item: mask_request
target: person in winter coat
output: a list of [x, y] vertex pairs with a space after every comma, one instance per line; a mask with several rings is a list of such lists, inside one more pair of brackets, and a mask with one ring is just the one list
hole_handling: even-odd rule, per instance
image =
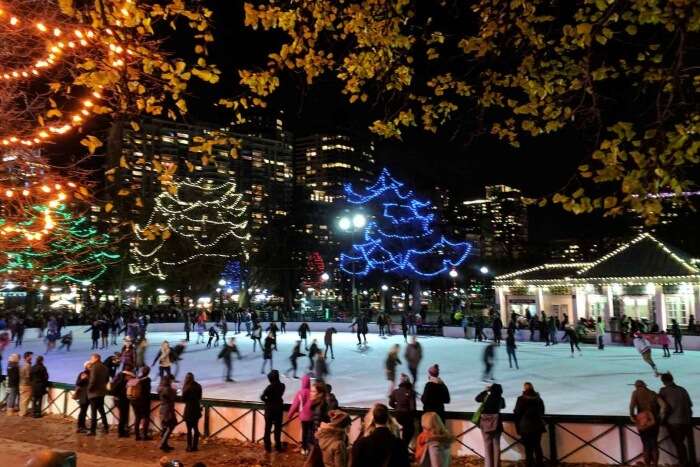
[[265, 368], [268, 361], [269, 361], [271, 371], [273, 368], [273, 352], [276, 346], [274, 337], [272, 333], [273, 332], [269, 332], [265, 340], [263, 348], [263, 364], [261, 370], [261, 374], [265, 374]]
[[312, 371], [314, 367], [314, 363], [316, 355], [320, 353], [321, 353], [320, 347], [319, 347], [316, 339], [313, 339], [310, 347], [307, 347], [308, 352], [309, 364], [309, 370]]
[[211, 348], [212, 344], [212, 342], [215, 338], [214, 347], [218, 347], [219, 338], [219, 334], [215, 326], [213, 325], [209, 327], [208, 333], [209, 337], [206, 346], [207, 349]]
[[679, 466], [689, 466], [696, 465], [690, 460], [692, 458], [686, 445], [686, 439], [690, 447], [692, 442], [690, 438], [693, 434], [692, 421], [692, 402], [686, 389], [675, 384], [673, 376], [668, 372], [661, 375], [661, 380], [664, 385], [659, 392], [660, 397], [665, 401], [668, 406], [668, 415], [665, 419], [667, 430], [676, 450], [678, 462]]
[[19, 412], [19, 394], [20, 372], [19, 365], [20, 357], [18, 353], [13, 353], [8, 357], [7, 372], [7, 390], [6, 409], [8, 415], [14, 412]]
[[304, 375], [301, 379], [301, 388], [295, 395], [288, 413], [288, 419], [291, 420], [294, 416], [298, 414], [302, 427], [302, 454], [306, 456], [313, 444], [313, 413], [311, 405], [311, 381], [309, 375]]
[[512, 329], [508, 329], [508, 334], [506, 340], [506, 349], [509, 363], [509, 367], [511, 368], [514, 360], [516, 369], [519, 369], [516, 353], [516, 349], [517, 347], [514, 332]]
[[112, 391], [118, 411], [118, 416], [119, 420], [118, 427], [118, 437], [129, 437], [129, 422], [130, 402], [127, 397], [127, 385], [130, 380], [136, 377], [133, 368], [129, 363], [113, 380], [111, 386]]
[[58, 349], [59, 350], [63, 350], [61, 349], [66, 348], [67, 352], [69, 352], [73, 342], [73, 335], [72, 331], [69, 331], [69, 332], [62, 336], [61, 339], [61, 344]]
[[[645, 466], [649, 467], [658, 465], [659, 458], [658, 437], [660, 425], [662, 419], [661, 414], [666, 412], [666, 403], [653, 391], [647, 388], [646, 384], [642, 380], [638, 380], [634, 384], [635, 388], [631, 396], [629, 408], [630, 418], [633, 424], [637, 425], [643, 448], [643, 454]], [[649, 421], [651, 418], [653, 422], [650, 427], [647, 422], [643, 427], [639, 424]]]
[[190, 335], [192, 327], [192, 323], [191, 323], [189, 315], [185, 315], [184, 326], [184, 331], [186, 335], [185, 339], [188, 343], [190, 340]]
[[325, 347], [324, 352], [324, 356], [326, 359], [329, 351], [329, 349], [331, 354], [331, 358], [334, 359], [333, 345], [333, 334], [337, 333], [337, 331], [334, 327], [330, 327], [326, 329], [324, 336], [324, 345]]
[[402, 314], [401, 319], [401, 328], [405, 343], [407, 344], [408, 342], [407, 336], [408, 330], [408, 321], [405, 314]]
[[314, 363], [313, 371], [315, 379], [319, 381], [324, 381], [329, 372], [328, 370], [328, 366], [324, 357], [323, 353], [319, 352]]
[[420, 467], [449, 467], [451, 459], [450, 445], [454, 439], [438, 415], [434, 412], [425, 412], [421, 418], [421, 426], [422, 430], [417, 439], [416, 446], [416, 461]]
[[598, 345], [598, 350], [604, 350], [604, 340], [606, 327], [603, 318], [599, 316], [597, 319], [595, 327], [596, 333], [596, 337]]
[[352, 460], [351, 467], [385, 466], [390, 467], [409, 467], [410, 463], [407, 450], [401, 440], [394, 435], [388, 427], [390, 420], [388, 408], [382, 404], [376, 404], [371, 410], [373, 429], [369, 432], [365, 432], [362, 437], [356, 440], [352, 448]]
[[500, 412], [505, 406], [505, 401], [502, 395], [503, 391], [501, 385], [497, 384], [492, 384], [476, 396], [475, 400], [483, 405], [479, 422], [483, 440], [485, 453], [485, 467], [496, 467], [500, 465], [500, 441], [503, 428]]
[[104, 407], [104, 398], [107, 393], [107, 386], [109, 382], [109, 371], [106, 366], [102, 363], [100, 355], [95, 353], [91, 355], [89, 370], [90, 374], [87, 389], [87, 396], [90, 404], [91, 414], [91, 421], [90, 430], [87, 436], [95, 436], [97, 425], [97, 417], [99, 412], [103, 426], [103, 430], [106, 434], [109, 429], [106, 413]]
[[19, 392], [20, 396], [19, 411], [19, 415], [23, 416], [27, 414], [28, 409], [32, 396], [31, 372], [33, 353], [31, 352], [25, 352], [23, 355], [23, 364], [20, 368], [19, 373]]
[[166, 374], [161, 377], [158, 392], [160, 399], [160, 408], [159, 410], [161, 426], [161, 438], [159, 447], [162, 451], [167, 452], [174, 450], [168, 443], [171, 434], [177, 424], [175, 408], [176, 392], [172, 385], [173, 379], [171, 375]]
[[406, 362], [412, 377], [412, 382], [415, 388], [417, 381], [418, 368], [422, 358], [422, 347], [417, 340], [415, 335], [411, 336], [411, 341], [406, 347], [404, 355]]
[[287, 375], [291, 372], [293, 372], [293, 378], [297, 379], [298, 378], [296, 373], [298, 368], [297, 359], [306, 355], [300, 351], [301, 344], [301, 340], [297, 340], [294, 346], [291, 354], [289, 358], [291, 365], [289, 369], [285, 371], [285, 375]]
[[230, 338], [228, 342], [223, 347], [218, 356], [218, 359], [222, 359], [224, 363], [226, 368], [225, 377], [225, 382], [233, 382], [235, 381], [231, 378], [232, 374], [232, 355], [235, 353], [238, 357], [239, 361], [242, 358], [236, 344], [235, 338]]
[[401, 374], [398, 388], [394, 389], [389, 397], [389, 404], [395, 411], [395, 418], [402, 428], [402, 440], [406, 448], [411, 444], [415, 431], [416, 407], [416, 394], [409, 377], [405, 374]]
[[310, 334], [310, 328], [305, 319], [301, 324], [298, 329], [298, 333], [300, 340], [304, 341], [305, 350], [309, 351], [309, 348], [307, 340], [308, 334]]
[[41, 409], [43, 397], [47, 392], [49, 385], [49, 373], [43, 363], [44, 359], [41, 355], [37, 356], [35, 364], [31, 367], [30, 378], [32, 389], [32, 395], [33, 417], [39, 419], [42, 415]]
[[279, 372], [273, 369], [268, 375], [269, 384], [265, 389], [260, 397], [265, 405], [265, 410], [264, 415], [265, 419], [264, 442], [265, 450], [270, 453], [272, 449], [271, 434], [274, 426], [274, 433], [275, 447], [276, 451], [281, 452], [282, 448], [281, 438], [283, 414], [284, 408], [283, 397], [285, 390], [285, 385], [280, 382]]
[[84, 333], [91, 332], [91, 336], [92, 344], [91, 350], [97, 350], [99, 346], [100, 332], [99, 321], [95, 320], [88, 329], [84, 331]]
[[676, 319], [672, 319], [671, 333], [674, 339], [674, 353], [683, 353], [682, 338], [682, 334], [681, 329]]
[[396, 373], [396, 366], [403, 364], [399, 358], [400, 346], [399, 344], [394, 344], [391, 348], [385, 362], [385, 371], [387, 379], [389, 382], [389, 388], [388, 393], [390, 396], [395, 387]]
[[639, 353], [644, 361], [652, 367], [654, 374], [658, 377], [659, 373], [655, 364], [652, 358], [651, 344], [649, 342], [641, 333], [638, 331], [634, 333], [633, 344], [635, 348]]
[[493, 320], [492, 326], [493, 336], [493, 342], [498, 346], [500, 346], [502, 335], [503, 323], [500, 317], [496, 315]]
[[335, 395], [332, 391], [332, 387], [330, 384], [326, 384], [326, 400], [328, 408], [329, 411], [334, 410], [338, 410], [339, 408], [339, 404], [337, 399]]
[[149, 434], [150, 420], [150, 398], [151, 390], [150, 367], [145, 366], [140, 369], [138, 386], [140, 386], [138, 397], [131, 400], [131, 405], [133, 409], [135, 417], [134, 424], [135, 440], [139, 441], [152, 439]]
[[658, 341], [659, 343], [662, 347], [663, 353], [663, 357], [666, 358], [670, 358], [671, 356], [669, 347], [670, 345], [670, 340], [668, 335], [665, 330], [661, 330], [659, 334]]
[[256, 352], [256, 345], [260, 347], [261, 351], [263, 349], [263, 345], [261, 341], [262, 335], [262, 327], [258, 324], [260, 323], [255, 323], [255, 324], [251, 332], [251, 338], [253, 341], [253, 352]]
[[199, 420], [202, 415], [201, 405], [202, 393], [202, 388], [200, 384], [196, 382], [193, 374], [189, 371], [185, 377], [182, 389], [182, 398], [185, 403], [183, 418], [185, 422], [187, 431], [187, 452], [198, 451], [198, 446], [200, 434], [198, 427]]
[[90, 362], [88, 361], [84, 363], [84, 370], [80, 372], [76, 380], [75, 391], [76, 393], [74, 397], [79, 406], [79, 412], [77, 422], [77, 426], [76, 433], [86, 433], [87, 431], [86, 418], [89, 405], [89, 401], [87, 395], [87, 388], [89, 381], [89, 374]]
[[495, 350], [496, 344], [492, 342], [487, 345], [484, 349], [482, 356], [482, 360], [484, 365], [484, 371], [483, 369], [482, 379], [485, 383], [493, 380], [493, 370], [495, 363]]
[[166, 374], [172, 378], [171, 367], [171, 350], [167, 340], [162, 343], [158, 352], [151, 366], [155, 366], [158, 362], [159, 370], [159, 377], [162, 379]]
[[523, 387], [523, 391], [522, 395], [518, 397], [513, 413], [514, 413], [516, 430], [520, 437], [524, 446], [526, 455], [526, 463], [527, 467], [543, 467], [543, 453], [541, 443], [541, 439], [542, 435], [545, 431], [545, 424], [543, 418], [545, 411], [545, 407], [543, 402], [531, 383], [526, 382]]
[[142, 368], [146, 366], [145, 359], [146, 351], [148, 347], [148, 342], [146, 338], [142, 338], [137, 342], [135, 352], [136, 357], [135, 364], [135, 368], [138, 369]]
[[132, 369], [136, 368], [136, 352], [131, 339], [125, 337], [124, 342], [120, 355], [120, 362], [122, 368], [131, 367]]
[[324, 467], [347, 467], [349, 458], [347, 430], [351, 424], [351, 420], [348, 414], [339, 410], [334, 410], [329, 413], [330, 422], [322, 423], [316, 433], [316, 437], [320, 448]]
[[450, 403], [450, 394], [448, 388], [439, 377], [439, 372], [440, 370], [438, 364], [434, 364], [429, 368], [428, 373], [429, 374], [428, 381], [425, 385], [421, 398], [423, 405], [423, 411], [426, 412], [432, 411], [437, 413], [444, 422], [445, 418], [445, 404]]
[[351, 328], [354, 327], [357, 335], [358, 342], [358, 346], [362, 345], [361, 335], [364, 340], [364, 344], [367, 345], [367, 340], [366, 335], [368, 332], [368, 318], [363, 314], [354, 318], [350, 326]]
[[580, 357], [582, 354], [581, 350], [578, 344], [578, 336], [573, 326], [567, 325], [564, 330], [565, 332], [565, 338], [567, 338], [569, 342], [571, 351], [571, 357], [574, 358], [574, 346], [578, 350]]

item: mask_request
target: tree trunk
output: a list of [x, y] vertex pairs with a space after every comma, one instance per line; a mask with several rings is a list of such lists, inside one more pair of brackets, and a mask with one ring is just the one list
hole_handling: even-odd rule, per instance
[[416, 314], [420, 313], [421, 309], [421, 285], [419, 279], [414, 279], [412, 283], [412, 297], [413, 295], [412, 312]]

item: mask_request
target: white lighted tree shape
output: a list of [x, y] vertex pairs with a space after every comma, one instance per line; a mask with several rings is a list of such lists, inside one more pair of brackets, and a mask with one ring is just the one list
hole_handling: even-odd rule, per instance
[[232, 182], [218, 183], [211, 180], [195, 180], [184, 178], [156, 197], [151, 215], [144, 225], [135, 224], [134, 229], [136, 239], [131, 250], [130, 272], [136, 275], [147, 274], [164, 279], [175, 270], [198, 265], [215, 274], [221, 272], [212, 266], [222, 267], [233, 258], [247, 258], [246, 244], [249, 238], [247, 231], [246, 208], [243, 204], [241, 194], [236, 192], [236, 185]]

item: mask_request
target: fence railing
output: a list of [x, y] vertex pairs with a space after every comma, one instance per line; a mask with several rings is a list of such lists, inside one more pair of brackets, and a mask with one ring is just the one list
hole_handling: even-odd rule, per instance
[[[626, 416], [546, 415], [546, 430], [542, 438], [543, 451], [550, 464], [569, 463], [594, 463], [618, 465], [632, 464], [640, 460], [642, 455], [642, 446], [639, 433]], [[204, 436], [260, 443], [264, 435], [264, 405], [260, 403], [218, 399], [202, 399], [203, 413], [199, 427]], [[447, 412], [446, 416], [449, 429], [455, 437], [452, 450], [454, 456], [475, 456], [483, 459], [484, 453], [482, 438], [479, 428], [471, 422], [472, 412]], [[72, 398], [74, 386], [55, 382], [43, 402], [42, 412], [77, 418], [79, 404]], [[512, 414], [503, 414], [504, 430], [500, 443], [502, 459], [515, 461], [524, 459], [524, 448], [514, 426]], [[677, 454], [666, 430], [662, 427], [659, 437], [662, 464], [677, 464]], [[352, 419], [349, 435], [351, 443], [361, 434], [362, 420], [368, 409], [362, 408], [342, 407]], [[301, 429], [299, 419], [295, 417], [285, 423], [283, 429], [283, 441], [293, 445], [301, 444]], [[689, 449], [695, 462], [700, 462], [695, 446], [700, 442], [700, 418], [694, 418], [689, 445]], [[158, 413], [160, 403], [156, 395], [151, 394], [151, 426], [156, 430], [160, 429]], [[108, 396], [105, 403], [109, 424], [118, 423], [118, 414], [112, 398]], [[184, 404], [179, 398], [176, 404], [178, 422], [175, 432], [185, 432], [185, 427], [181, 420]], [[285, 412], [290, 408], [286, 404]]]

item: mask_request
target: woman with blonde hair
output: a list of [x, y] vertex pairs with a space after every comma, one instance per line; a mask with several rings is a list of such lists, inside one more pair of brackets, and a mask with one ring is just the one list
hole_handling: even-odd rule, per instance
[[155, 366], [158, 362], [159, 372], [159, 376], [162, 380], [165, 375], [172, 377], [171, 368], [171, 350], [169, 344], [166, 339], [161, 345], [159, 350], [151, 366]]
[[421, 422], [422, 431], [418, 437], [416, 443], [416, 449], [415, 453], [417, 462], [420, 467], [449, 467], [451, 459], [451, 454], [450, 449], [453, 438], [437, 413], [433, 412], [427, 412], [422, 415]]
[[[366, 437], [372, 434], [376, 428], [376, 425], [374, 421], [374, 408], [381, 404], [375, 404], [372, 409], [368, 411], [363, 420], [362, 436]], [[395, 419], [389, 414], [386, 426], [389, 430], [391, 434], [398, 438], [401, 438], [401, 427]]]

